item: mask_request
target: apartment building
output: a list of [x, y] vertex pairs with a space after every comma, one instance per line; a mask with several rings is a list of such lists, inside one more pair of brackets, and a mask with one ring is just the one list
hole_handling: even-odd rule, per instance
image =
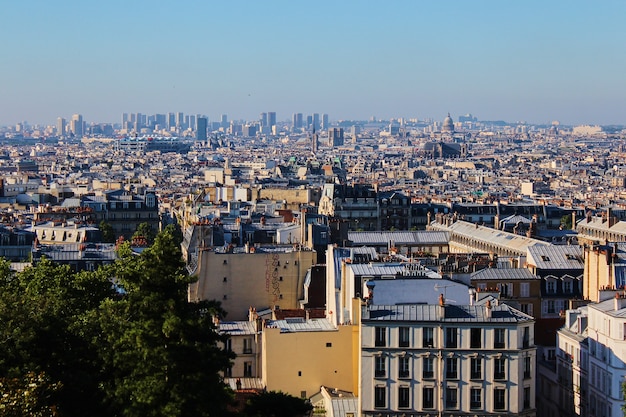
[[489, 298], [482, 305], [447, 305], [442, 294], [438, 305], [413, 304], [407, 305], [379, 305], [372, 303], [371, 294], [366, 306], [362, 308], [361, 326], [360, 383], [359, 387], [360, 415], [365, 416], [485, 416], [489, 415], [536, 416], [535, 397], [536, 349], [534, 345], [534, 320], [529, 316], [504, 304], [493, 305]]

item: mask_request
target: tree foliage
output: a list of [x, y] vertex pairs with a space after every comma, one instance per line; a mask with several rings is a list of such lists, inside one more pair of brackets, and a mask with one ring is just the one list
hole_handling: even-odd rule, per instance
[[268, 392], [263, 392], [250, 398], [247, 402], [244, 412], [245, 417], [304, 417], [312, 408], [311, 404], [300, 398], [292, 396], [282, 392], [270, 391]]
[[115, 243], [116, 237], [113, 228], [110, 223], [109, 223], [104, 220], [102, 220], [99, 224], [99, 230], [101, 231], [102, 237], [102, 241], [106, 243]]
[[134, 234], [133, 233], [133, 238], [141, 237], [145, 238], [148, 244], [151, 245], [156, 237], [156, 233], [150, 224], [146, 222], [143, 222], [138, 225], [136, 230]]
[[38, 407], [44, 414], [26, 413], [21, 415], [51, 415], [44, 413], [53, 409], [60, 416], [222, 416], [232, 395], [218, 373], [230, 365], [231, 353], [219, 348], [217, 342], [222, 340], [213, 323], [212, 315], [225, 315], [219, 305], [211, 302], [187, 303], [187, 286], [191, 279], [186, 273], [177, 241], [170, 233], [164, 232], [157, 236], [153, 245], [138, 256], [132, 253], [128, 244], [121, 246], [116, 264], [91, 272], [73, 273], [68, 266], [58, 266], [46, 260], [20, 273], [11, 273], [8, 263], [0, 262], [0, 346], [0, 382], [8, 394], [6, 398], [31, 400], [23, 396], [25, 386], [29, 386], [36, 377], [42, 393], [39, 403], [33, 403], [33, 411]]

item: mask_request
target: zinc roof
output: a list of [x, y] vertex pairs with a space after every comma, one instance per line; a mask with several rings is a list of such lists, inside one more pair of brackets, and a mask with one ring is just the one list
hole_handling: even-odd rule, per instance
[[539, 280], [540, 278], [536, 276], [529, 270], [525, 268], [506, 268], [502, 269], [494, 268], [487, 268], [474, 272], [470, 276], [470, 280], [495, 280], [499, 281], [516, 280]]
[[366, 309], [362, 317], [362, 321], [399, 321], [404, 322], [409, 321], [413, 322], [432, 321], [457, 322], [478, 322], [501, 323], [513, 323], [529, 321], [533, 321], [533, 318], [505, 304], [492, 307], [491, 318], [487, 318], [487, 308], [483, 305], [445, 305], [445, 315], [442, 321], [439, 317], [440, 305], [426, 305], [414, 304], [412, 305], [373, 305]]
[[481, 242], [500, 247], [507, 250], [512, 250], [517, 252], [521, 255], [526, 255], [528, 248], [535, 245], [549, 245], [549, 243], [519, 235], [486, 227], [463, 221], [455, 221], [454, 223], [447, 225], [440, 224], [435, 222], [431, 223], [431, 227], [448, 231], [453, 234], [466, 237], [477, 242]]
[[376, 231], [374, 232], [348, 232], [348, 238], [355, 246], [362, 245], [375, 245], [377, 246], [388, 245], [390, 241], [397, 245], [411, 245], [415, 246], [426, 245], [444, 245], [449, 243], [449, 236], [447, 232], [443, 231]]
[[539, 269], [582, 269], [584, 265], [583, 255], [581, 246], [576, 245], [537, 245], [528, 248], [528, 256], [527, 263], [535, 266]]

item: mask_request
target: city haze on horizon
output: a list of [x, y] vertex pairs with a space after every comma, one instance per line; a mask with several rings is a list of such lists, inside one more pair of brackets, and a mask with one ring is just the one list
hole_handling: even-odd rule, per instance
[[620, 53], [626, 43], [626, 30], [621, 21], [626, 11], [625, 2], [609, 1], [595, 3], [572, 1], [505, 3], [493, 1], [473, 2], [430, 2], [398, 1], [393, 3], [348, 1], [337, 3], [324, 1], [307, 4], [287, 1], [220, 3], [186, 1], [177, 3], [129, 2], [117, 0], [95, 4], [76, 1], [9, 2], [3, 6], [0, 52], [0, 126], [21, 122], [53, 124], [57, 118], [80, 112], [87, 122], [119, 122], [122, 112], [207, 114], [212, 121], [227, 113], [230, 119], [257, 120], [260, 112], [275, 111], [280, 121], [289, 119], [292, 113], [328, 113], [331, 119], [443, 118], [448, 112], [455, 118], [470, 112], [481, 120], [523, 121], [540, 124], [558, 120], [564, 124], [625, 124], [626, 94], [626, 54]]

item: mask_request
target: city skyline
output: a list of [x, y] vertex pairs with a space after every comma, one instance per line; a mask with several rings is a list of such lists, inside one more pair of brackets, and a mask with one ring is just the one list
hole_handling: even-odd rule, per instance
[[3, 15], [0, 78], [0, 126], [22, 122], [54, 124], [57, 118], [79, 113], [88, 121], [118, 123], [121, 112], [207, 114], [213, 121], [222, 113], [233, 119], [256, 120], [262, 111], [276, 111], [278, 120], [288, 120], [294, 112], [331, 114], [331, 119], [443, 118], [449, 112], [454, 116], [471, 113], [483, 120], [523, 121], [540, 124], [558, 120], [564, 124], [626, 124], [626, 84], [622, 73], [626, 57], [618, 53], [626, 40], [626, 31], [619, 20], [626, 10], [626, 4], [616, 1], [597, 3], [555, 1], [547, 4], [534, 1], [511, 5], [493, 1], [440, 3], [400, 1], [389, 5], [376, 2], [316, 2], [314, 7], [285, 1], [268, 4], [251, 2], [205, 4], [201, 2], [165, 3], [113, 1], [94, 5], [69, 0], [53, 3], [37, 1], [27, 3], [13, 2], [3, 6]]

